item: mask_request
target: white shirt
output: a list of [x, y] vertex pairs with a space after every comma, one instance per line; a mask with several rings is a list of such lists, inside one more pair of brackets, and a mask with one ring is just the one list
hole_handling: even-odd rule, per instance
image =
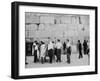
[[34, 50], [38, 50], [38, 45], [37, 47], [36, 43], [34, 43], [33, 46], [35, 46]]
[[41, 57], [45, 57], [46, 48], [44, 43], [42, 46], [41, 44], [40, 51], [41, 52], [40, 55]]
[[61, 49], [62, 45], [61, 42], [57, 42], [56, 44], [56, 48], [59, 49]]
[[55, 48], [54, 47], [53, 43], [51, 41], [48, 45], [48, 50]]
[[70, 47], [71, 45], [71, 43], [69, 41], [67, 44], [67, 47]]

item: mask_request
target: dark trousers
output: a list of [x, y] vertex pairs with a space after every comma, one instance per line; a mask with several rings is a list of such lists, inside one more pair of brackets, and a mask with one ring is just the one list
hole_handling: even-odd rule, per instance
[[37, 61], [37, 50], [35, 50], [34, 53], [34, 63], [38, 62]]
[[48, 53], [50, 60], [49, 62], [52, 63], [53, 55], [53, 50], [51, 49], [47, 51], [49, 52]]
[[82, 58], [83, 58], [82, 52], [83, 51], [79, 50], [79, 59]]
[[67, 50], [67, 63], [70, 63], [70, 59], [71, 51], [71, 47], [68, 47]]
[[61, 62], [61, 49], [57, 49], [57, 62]]
[[89, 47], [87, 50], [87, 55], [89, 55]]
[[67, 54], [67, 63], [70, 63], [70, 54]]
[[[54, 49], [54, 54], [56, 57], [57, 58], [57, 48]], [[58, 59], [56, 59], [56, 60], [57, 60]]]
[[25, 56], [25, 64], [29, 64], [27, 62], [27, 58]]
[[41, 62], [43, 65], [44, 61], [44, 58], [42, 56], [41, 58]]
[[87, 49], [88, 48], [84, 47], [84, 54], [87, 54]]

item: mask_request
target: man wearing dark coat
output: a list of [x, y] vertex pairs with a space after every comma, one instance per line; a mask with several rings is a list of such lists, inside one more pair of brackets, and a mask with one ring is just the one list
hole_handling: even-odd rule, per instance
[[82, 58], [83, 58], [82, 51], [82, 45], [79, 39], [78, 41], [78, 47], [79, 55], [79, 59]]
[[71, 51], [71, 44], [69, 40], [67, 40], [66, 49], [67, 47], [67, 63], [70, 64], [71, 60], [70, 61]]
[[85, 39], [83, 43], [83, 47], [84, 55], [88, 54], [87, 53], [87, 49], [88, 45], [87, 47], [87, 41]]
[[63, 53], [65, 54], [66, 47], [66, 43], [64, 41], [63, 46], [63, 50], [64, 52]]

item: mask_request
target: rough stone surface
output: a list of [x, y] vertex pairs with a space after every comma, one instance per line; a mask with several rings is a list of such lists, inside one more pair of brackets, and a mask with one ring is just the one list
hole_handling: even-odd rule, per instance
[[43, 38], [43, 39], [48, 37], [55, 38], [53, 37], [60, 38], [66, 38], [66, 39], [68, 38], [75, 42], [76, 40], [81, 39], [79, 40], [84, 40], [85, 38], [89, 38], [89, 16], [87, 15], [63, 15], [49, 14], [33, 13], [26, 12], [25, 15], [25, 22], [26, 20], [25, 24], [26, 34], [26, 38]]

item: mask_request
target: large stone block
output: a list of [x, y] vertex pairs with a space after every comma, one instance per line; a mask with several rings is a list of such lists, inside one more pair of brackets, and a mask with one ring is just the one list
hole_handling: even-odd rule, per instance
[[85, 24], [83, 25], [84, 29], [89, 30], [90, 29], [89, 24]]
[[30, 30], [29, 33], [29, 38], [31, 38], [35, 37], [35, 31]]
[[45, 30], [45, 24], [40, 24], [38, 29], [41, 31]]
[[25, 26], [25, 30], [36, 30], [38, 26], [35, 24], [30, 24]]
[[72, 21], [72, 24], [79, 24], [79, 17], [77, 16], [73, 16], [71, 17]]
[[54, 32], [54, 35], [52, 36], [58, 37], [56, 38], [63, 37], [63, 35], [62, 31], [58, 31]]
[[49, 24], [45, 24], [45, 29], [43, 30], [47, 31], [52, 29], [53, 27], [53, 25]]
[[77, 27], [77, 31], [80, 32], [84, 31], [83, 28], [85, 27], [81, 24], [78, 24]]
[[73, 31], [77, 30], [78, 26], [78, 24], [67, 24], [66, 30], [73, 30]]
[[54, 17], [52, 16], [40, 16], [40, 23], [44, 23], [47, 24], [45, 23], [54, 24]]
[[75, 37], [73, 36], [77, 35], [75, 31], [71, 30], [67, 31], [66, 32], [66, 36], [69, 37]]
[[53, 34], [49, 31], [37, 31], [35, 35], [35, 37], [41, 38], [45, 38], [53, 36], [51, 35]]
[[61, 24], [61, 19], [58, 15], [56, 18], [55, 16], [54, 24]]
[[89, 30], [85, 30], [84, 32], [84, 36], [89, 36], [90, 38], [90, 31]]
[[89, 24], [89, 20], [90, 20], [88, 15], [84, 15], [86, 16], [80, 16], [81, 23], [86, 25]]
[[61, 24], [71, 24], [71, 17], [69, 16], [62, 16], [61, 19]]
[[29, 38], [29, 31], [25, 31], [25, 37], [28, 38]]
[[25, 23], [40, 23], [40, 17], [33, 13], [25, 13]]

